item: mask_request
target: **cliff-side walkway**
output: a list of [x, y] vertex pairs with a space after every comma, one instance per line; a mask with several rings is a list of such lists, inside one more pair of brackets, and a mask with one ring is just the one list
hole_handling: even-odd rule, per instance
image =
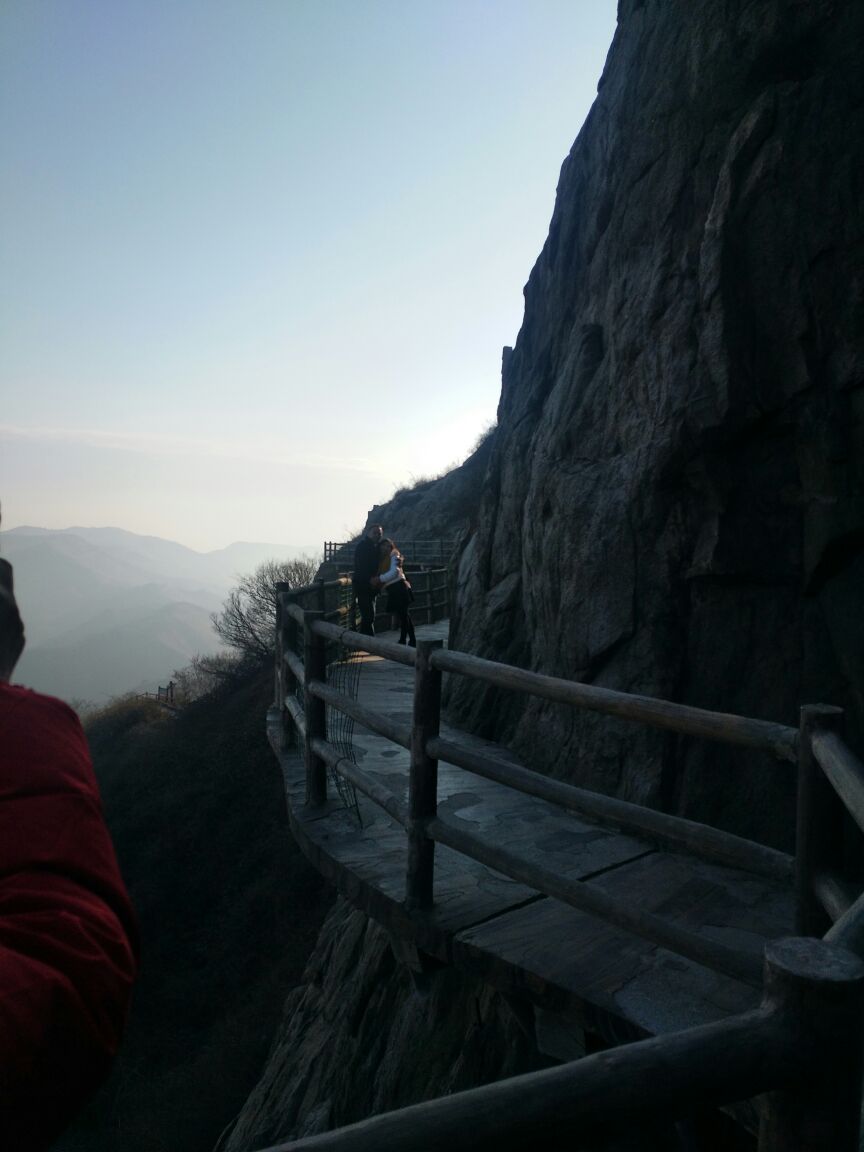
[[[268, 719], [268, 732], [283, 769], [291, 825], [303, 851], [349, 900], [386, 926], [423, 963], [453, 963], [520, 1000], [527, 999], [557, 1023], [549, 1054], [575, 1057], [582, 1028], [616, 1042], [673, 1031], [717, 1020], [759, 1005], [760, 991], [538, 892], [440, 844], [436, 846], [434, 906], [429, 910], [409, 912], [404, 902], [409, 850], [404, 828], [378, 805], [358, 797], [362, 823], [334, 797], [318, 808], [306, 807], [306, 773], [301, 749], [281, 747], [281, 722], [275, 713]], [[649, 841], [602, 826], [549, 803], [441, 761], [438, 766], [438, 816], [450, 824], [539, 861], [562, 877], [581, 880], [714, 942], [749, 952], [759, 962], [766, 940], [794, 933], [793, 897], [790, 885], [657, 847]], [[399, 722], [411, 724], [413, 669], [379, 657], [362, 654], [358, 702]], [[358, 765], [398, 801], [407, 802], [410, 753], [358, 724], [352, 738]], [[441, 735], [466, 747], [485, 749], [492, 745], [442, 725]], [[446, 638], [446, 621], [418, 628], [419, 638]]]

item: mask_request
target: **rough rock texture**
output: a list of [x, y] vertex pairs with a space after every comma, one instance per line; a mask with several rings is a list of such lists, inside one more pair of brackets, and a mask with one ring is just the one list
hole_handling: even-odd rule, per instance
[[[524, 1015], [490, 987], [447, 967], [423, 975], [419, 991], [406, 967], [396, 960], [387, 934], [378, 925], [340, 900], [328, 917], [302, 984], [285, 1002], [283, 1024], [275, 1040], [264, 1074], [218, 1152], [248, 1152], [349, 1124], [373, 1115], [555, 1064], [540, 1054], [526, 1032]], [[674, 1129], [652, 1130], [642, 1126], [638, 1133], [597, 1146], [579, 1145], [586, 1152], [680, 1152], [682, 1146]], [[573, 1133], [568, 1131], [550, 1152], [573, 1148]], [[740, 1146], [733, 1134], [722, 1147], [730, 1152]], [[711, 1123], [725, 1134], [729, 1128], [715, 1117]]]
[[[621, 0], [618, 29], [594, 107], [562, 170], [549, 236], [525, 290], [525, 319], [514, 350], [505, 350], [498, 430], [484, 486], [478, 528], [461, 554], [454, 639], [465, 650], [597, 684], [795, 724], [799, 703], [826, 701], [849, 708], [849, 737], [864, 746], [864, 357], [864, 224], [860, 191], [864, 166], [864, 6], [857, 0]], [[789, 766], [587, 715], [517, 702], [463, 683], [448, 697], [453, 719], [501, 736], [553, 774], [790, 847], [794, 791]]]
[[396, 962], [386, 931], [340, 900], [325, 924], [305, 976], [306, 981], [286, 1001], [283, 1022], [263, 1076], [225, 1146], [225, 1152], [241, 1152], [355, 1122], [369, 1115], [548, 1065], [522, 1031], [500, 996], [449, 967], [432, 974], [423, 993], [416, 990], [408, 969]]
[[475, 452], [462, 464], [435, 480], [422, 481], [411, 488], [400, 489], [387, 503], [375, 506], [370, 510], [366, 526], [381, 522], [386, 534], [398, 541], [436, 539], [455, 540], [467, 532], [476, 528], [480, 490], [491, 455], [496, 433], [490, 429]]

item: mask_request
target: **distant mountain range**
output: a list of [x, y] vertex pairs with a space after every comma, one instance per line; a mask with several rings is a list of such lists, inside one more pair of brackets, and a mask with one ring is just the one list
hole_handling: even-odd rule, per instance
[[317, 554], [321, 547], [239, 542], [205, 554], [174, 542], [114, 528], [70, 528], [61, 530], [21, 527], [0, 532], [0, 554], [14, 565], [16, 594], [25, 624], [27, 646], [15, 673], [15, 681], [60, 697], [99, 703], [128, 690], [153, 691], [195, 655], [219, 651], [220, 645], [210, 623], [210, 613], [217, 610], [240, 575], [253, 571], [262, 561]]

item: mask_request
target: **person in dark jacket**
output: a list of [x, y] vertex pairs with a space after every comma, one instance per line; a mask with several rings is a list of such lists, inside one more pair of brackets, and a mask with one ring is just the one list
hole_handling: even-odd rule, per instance
[[138, 952], [136, 923], [105, 823], [86, 740], [77, 716], [65, 703], [8, 683], [24, 642], [23, 628], [14, 598], [10, 565], [0, 560], [0, 1148], [16, 1152], [42, 1152], [51, 1145], [106, 1074], [121, 1037], [137, 967]]
[[379, 545], [383, 536], [383, 526], [375, 524], [369, 527], [356, 547], [354, 560], [353, 587], [360, 611], [361, 619], [359, 631], [364, 634], [374, 636], [375, 599], [380, 585], [378, 577], [379, 559]]

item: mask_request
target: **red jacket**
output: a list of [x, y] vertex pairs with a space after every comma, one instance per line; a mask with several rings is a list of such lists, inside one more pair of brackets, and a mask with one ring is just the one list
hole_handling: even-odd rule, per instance
[[120, 1039], [137, 964], [137, 939], [134, 918], [106, 826], [84, 733], [74, 712], [59, 700], [0, 683], [0, 1148], [9, 1152], [27, 1152], [48, 1147], [104, 1076]]

